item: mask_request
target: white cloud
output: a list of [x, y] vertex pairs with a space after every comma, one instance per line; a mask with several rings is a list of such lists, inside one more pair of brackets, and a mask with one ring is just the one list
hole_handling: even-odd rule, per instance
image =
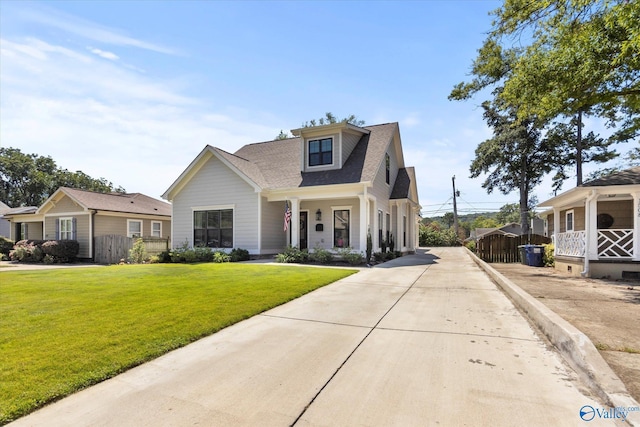
[[160, 53], [174, 55], [179, 53], [176, 50], [157, 44], [137, 39], [126, 35], [123, 31], [98, 24], [60, 11], [41, 4], [37, 7], [23, 8], [18, 11], [20, 18], [27, 21], [52, 27], [91, 40], [107, 44], [135, 47]]
[[256, 121], [256, 114], [239, 111], [215, 111], [201, 101], [181, 94], [181, 86], [133, 71], [112, 61], [106, 61], [37, 39], [18, 41], [4, 39], [0, 55], [3, 71], [0, 82], [2, 89], [0, 96], [0, 140], [3, 146], [18, 148], [27, 153], [51, 156], [61, 168], [80, 170], [96, 178], [102, 177], [131, 191], [139, 191], [158, 198], [207, 143], [232, 152], [247, 143], [258, 141], [277, 134], [271, 126], [265, 126]]
[[100, 50], [102, 49], [94, 48], [88, 48], [91, 52], [103, 58], [115, 61], [119, 59], [119, 56], [111, 52]]

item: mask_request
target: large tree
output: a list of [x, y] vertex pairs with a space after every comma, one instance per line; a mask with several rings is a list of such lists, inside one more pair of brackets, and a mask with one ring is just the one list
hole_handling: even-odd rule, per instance
[[[619, 141], [635, 138], [640, 130], [640, 2], [625, 0], [506, 0], [502, 7], [493, 12], [496, 18], [474, 64], [473, 81], [457, 85], [458, 96], [466, 96], [503, 80], [503, 89], [500, 96], [506, 101], [518, 107], [518, 117], [522, 119], [533, 116], [548, 121], [562, 116], [573, 117], [582, 111], [589, 111], [608, 120], [610, 125], [618, 128], [615, 136]], [[510, 58], [506, 63], [499, 58]]]
[[[506, 0], [502, 7], [493, 12], [495, 16], [493, 26], [472, 65], [472, 78], [455, 86], [449, 97], [454, 100], [466, 100], [485, 89], [494, 89], [493, 96], [516, 108], [518, 120], [527, 120], [535, 116], [539, 126], [546, 126], [551, 140], [565, 145], [561, 156], [555, 159], [557, 172], [555, 183], [557, 189], [567, 177], [567, 170], [574, 166], [578, 185], [582, 180], [582, 162], [603, 162], [616, 156], [609, 146], [612, 142], [621, 142], [636, 138], [640, 131], [640, 5], [637, 1], [617, 0], [596, 1], [592, 0]], [[590, 133], [584, 143], [581, 137], [583, 113], [605, 119], [616, 130], [607, 141]], [[570, 133], [571, 121], [575, 131]]]
[[470, 167], [471, 177], [475, 178], [483, 174], [487, 176], [482, 185], [490, 194], [496, 189], [504, 194], [508, 194], [515, 190], [519, 191], [519, 216], [523, 232], [527, 233], [529, 228], [529, 196], [532, 189], [541, 182], [542, 178], [552, 170], [555, 160], [558, 156], [555, 147], [549, 145], [549, 141], [541, 136], [541, 131], [534, 118], [521, 120], [517, 116], [517, 109], [498, 100], [493, 103], [487, 101], [482, 104], [484, 111], [484, 117], [488, 125], [492, 129], [493, 137], [479, 144], [475, 152], [475, 157]]
[[63, 186], [99, 192], [109, 192], [113, 191], [124, 192], [123, 187], [114, 188], [113, 184], [103, 178], [95, 179], [80, 171], [74, 172], [58, 168], [52, 157], [46, 157], [35, 154], [26, 154], [15, 148], [0, 148], [0, 200], [11, 207], [30, 206], [40, 206], [58, 187]]

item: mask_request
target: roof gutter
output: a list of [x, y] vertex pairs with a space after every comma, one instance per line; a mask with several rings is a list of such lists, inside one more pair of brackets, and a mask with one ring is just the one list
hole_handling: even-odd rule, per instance
[[591, 190], [585, 201], [585, 227], [587, 231], [585, 234], [585, 243], [584, 270], [580, 273], [582, 277], [587, 277], [590, 270], [589, 259], [590, 235], [589, 229], [591, 221], [591, 214], [590, 203], [597, 195], [596, 190]]

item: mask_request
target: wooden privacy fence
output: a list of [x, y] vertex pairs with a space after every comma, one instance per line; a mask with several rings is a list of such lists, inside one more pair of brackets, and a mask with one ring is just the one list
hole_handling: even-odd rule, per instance
[[486, 236], [478, 240], [476, 244], [476, 253], [478, 257], [487, 262], [515, 263], [520, 262], [520, 250], [518, 246], [530, 244], [535, 245], [543, 245], [551, 242], [550, 238], [540, 235], [533, 234], [533, 235], [510, 236], [504, 235], [496, 235]]
[[[118, 235], [107, 235], [94, 238], [94, 262], [101, 264], [114, 264], [119, 263], [122, 259], [127, 260], [129, 256], [129, 250], [132, 249], [136, 239]], [[169, 239], [165, 238], [149, 237], [142, 237], [148, 255], [154, 255], [169, 249]]]

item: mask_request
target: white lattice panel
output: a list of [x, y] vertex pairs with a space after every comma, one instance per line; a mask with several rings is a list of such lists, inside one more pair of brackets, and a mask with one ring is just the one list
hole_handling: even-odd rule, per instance
[[557, 255], [583, 257], [585, 254], [585, 249], [586, 235], [585, 231], [572, 231], [574, 232], [559, 233], [555, 242]]

